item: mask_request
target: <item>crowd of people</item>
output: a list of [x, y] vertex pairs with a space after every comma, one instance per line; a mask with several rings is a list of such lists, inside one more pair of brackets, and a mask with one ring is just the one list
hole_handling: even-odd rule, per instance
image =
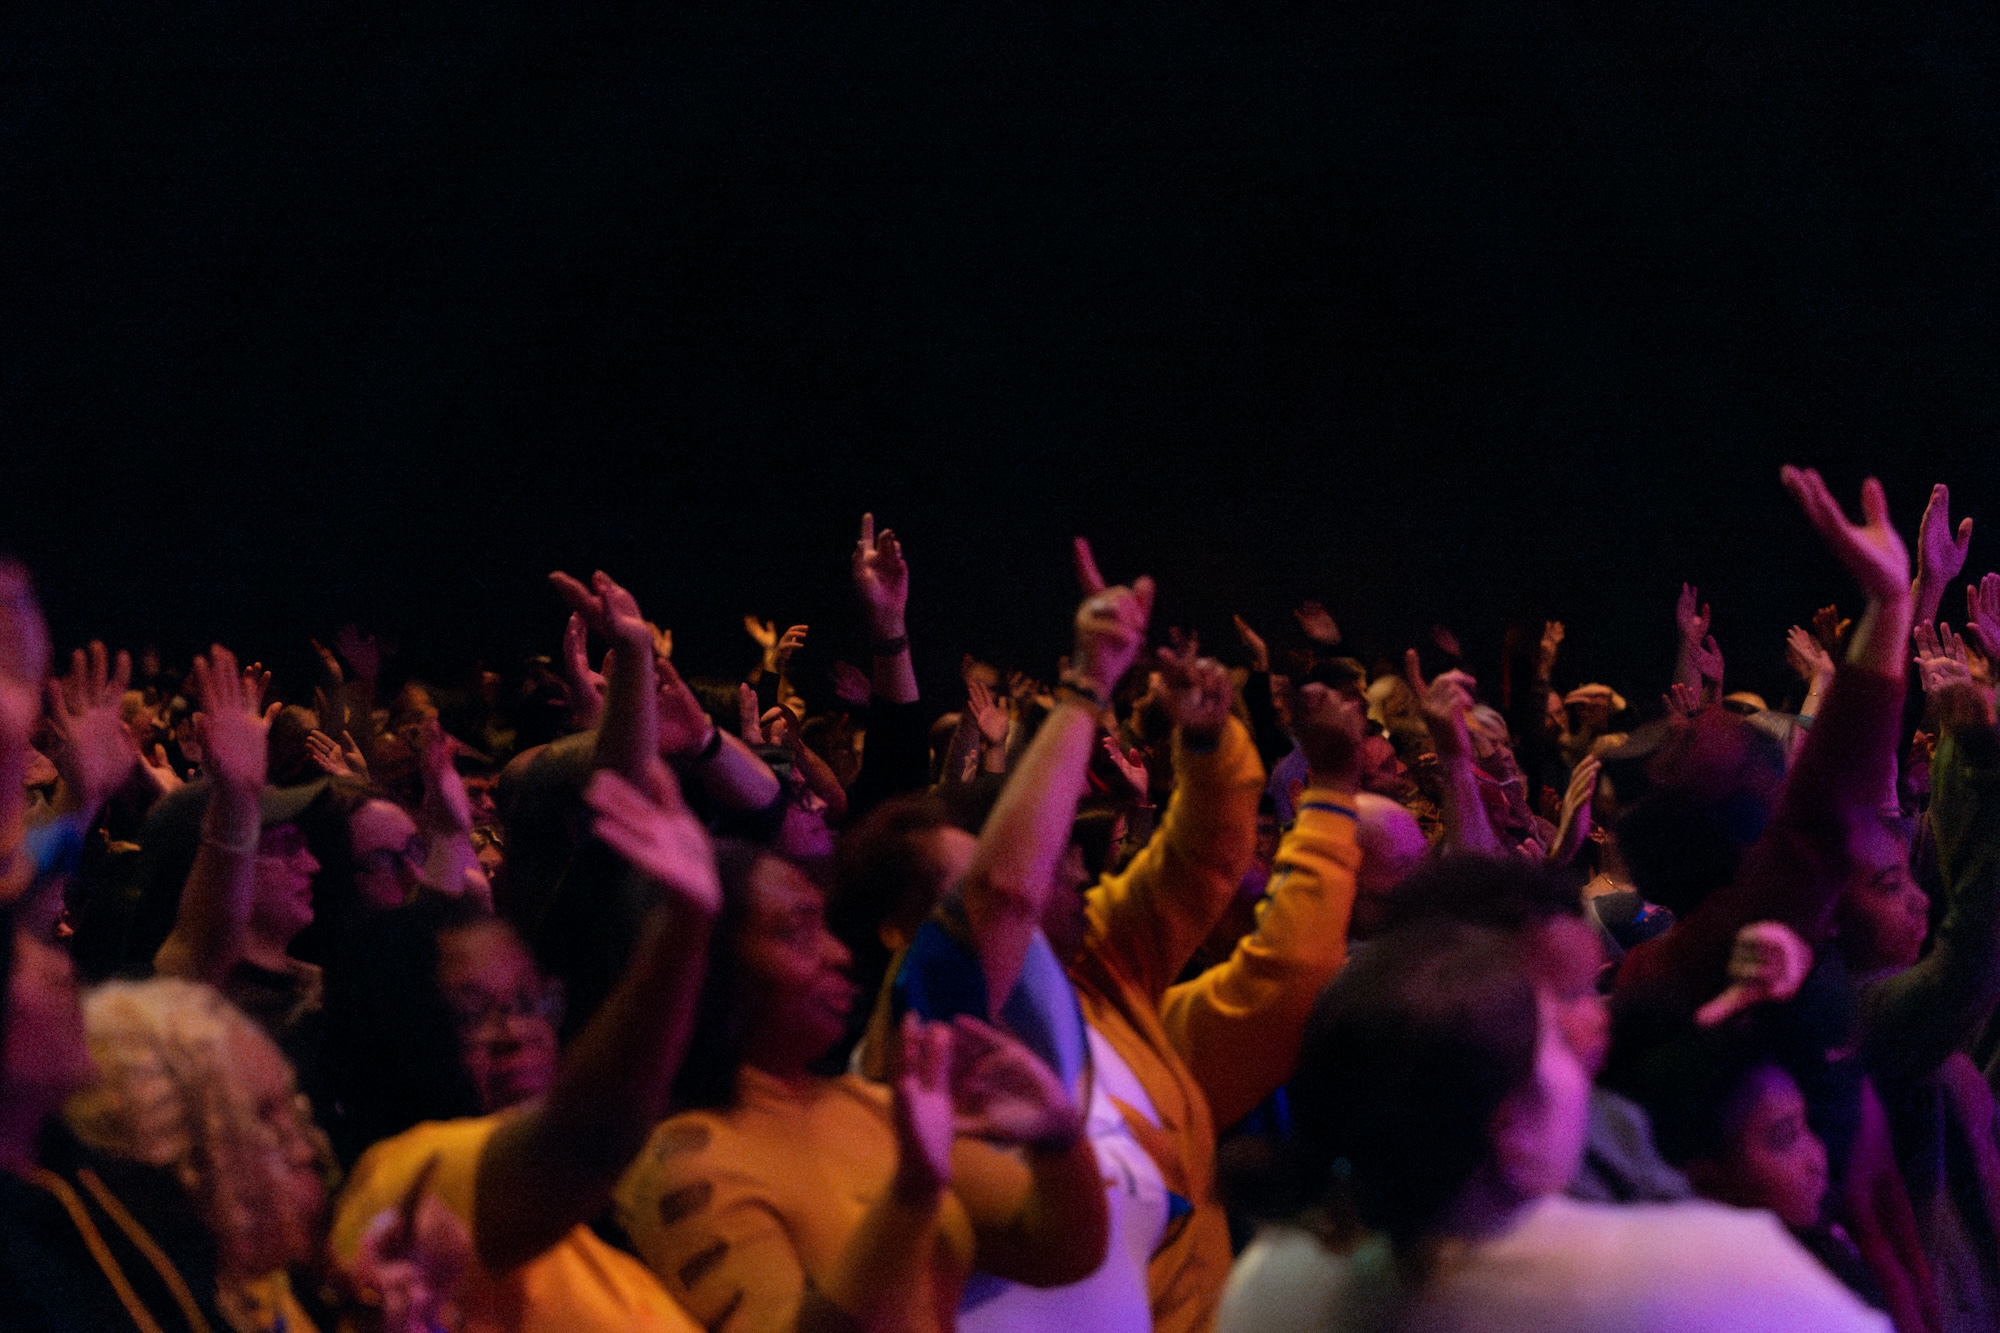
[[1282, 652], [1239, 618], [1237, 666], [1152, 623], [1152, 581], [1110, 582], [1079, 539], [1072, 650], [1052, 666], [962, 659], [963, 697], [920, 698], [905, 614], [913, 580], [899, 540], [864, 516], [850, 566], [869, 662], [833, 662], [808, 631], [746, 618], [754, 658], [738, 679], [682, 678], [666, 631], [609, 575], [550, 575], [567, 630], [514, 679], [420, 680], [354, 625], [315, 648], [316, 676], [283, 680], [217, 643], [182, 669], [88, 643], [57, 668], [28, 571], [0, 564], [0, 1328], [42, 1331], [1012, 1331], [1566, 1330], [1956, 1333], [2000, 1329], [2000, 728], [2000, 573], [1969, 584], [1960, 630], [1937, 621], [1972, 539], [1936, 487], [1910, 553], [1872, 480], [1854, 522], [1815, 471], [1781, 477], [1862, 603], [1851, 621], [1830, 607], [1790, 631], [1793, 699], [1728, 691], [1706, 604], [1684, 588], [1670, 685], [1653, 708], [1593, 681], [1561, 690], [1563, 625], [1514, 634], [1482, 684], [1447, 633], [1395, 660], [1347, 657], [1333, 616], [1309, 602]]

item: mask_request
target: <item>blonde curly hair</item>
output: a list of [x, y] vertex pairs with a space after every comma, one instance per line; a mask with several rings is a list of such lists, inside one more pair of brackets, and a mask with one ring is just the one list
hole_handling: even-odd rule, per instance
[[[84, 1000], [86, 1034], [101, 1078], [65, 1107], [65, 1120], [81, 1141], [108, 1154], [167, 1168], [179, 1179], [217, 1242], [224, 1285], [272, 1273], [313, 1253], [320, 1218], [300, 1216], [286, 1183], [292, 1168], [284, 1135], [264, 1119], [239, 1060], [244, 1041], [276, 1048], [261, 1029], [209, 986], [171, 978], [110, 983], [95, 988]], [[332, 1159], [307, 1110], [296, 1127], [309, 1137], [323, 1166]]]

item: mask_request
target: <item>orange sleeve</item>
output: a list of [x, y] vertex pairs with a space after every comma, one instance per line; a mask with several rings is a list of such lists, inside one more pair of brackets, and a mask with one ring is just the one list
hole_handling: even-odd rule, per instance
[[1254, 849], [1257, 802], [1264, 786], [1264, 770], [1248, 732], [1239, 720], [1230, 717], [1213, 752], [1198, 752], [1175, 739], [1176, 788], [1159, 830], [1123, 871], [1103, 877], [1089, 892], [1087, 902], [1089, 940], [1092, 951], [1112, 961], [1154, 1004], [1158, 1002], [1227, 906], [1249, 864]]
[[1297, 821], [1280, 845], [1270, 887], [1253, 932], [1239, 941], [1230, 959], [1169, 990], [1161, 1009], [1166, 1034], [1207, 1096], [1218, 1128], [1233, 1125], [1292, 1075], [1304, 1029], [1319, 991], [1343, 966], [1360, 860], [1355, 814], [1344, 798], [1322, 790], [1308, 790], [1302, 797]]

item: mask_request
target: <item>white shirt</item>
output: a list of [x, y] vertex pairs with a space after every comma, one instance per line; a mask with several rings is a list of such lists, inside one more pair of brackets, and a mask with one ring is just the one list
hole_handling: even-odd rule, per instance
[[1697, 1201], [1632, 1206], [1584, 1203], [1557, 1196], [1539, 1200], [1502, 1236], [1450, 1247], [1421, 1293], [1403, 1293], [1387, 1243], [1375, 1239], [1345, 1256], [1334, 1254], [1298, 1227], [1267, 1227], [1233, 1268], [1221, 1305], [1216, 1333], [1568, 1333], [1892, 1333], [1887, 1316], [1866, 1306], [1796, 1243], [1770, 1214]]
[[957, 1319], [960, 1333], [1149, 1333], [1151, 1327], [1148, 1265], [1169, 1221], [1169, 1194], [1157, 1164], [1132, 1135], [1114, 1099], [1157, 1124], [1157, 1116], [1140, 1082], [1112, 1047], [1092, 1028], [1087, 1033], [1092, 1069], [1087, 1129], [1106, 1186], [1110, 1228], [1106, 1261], [1089, 1278], [1062, 1287], [1038, 1289], [975, 1274], [966, 1285]]

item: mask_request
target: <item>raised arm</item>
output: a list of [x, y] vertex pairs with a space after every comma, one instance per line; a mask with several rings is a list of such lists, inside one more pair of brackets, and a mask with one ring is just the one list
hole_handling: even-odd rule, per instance
[[2000, 999], [2000, 741], [1987, 700], [1969, 680], [1940, 689], [1935, 701], [1942, 733], [1933, 765], [1932, 817], [1947, 904], [1927, 955], [1913, 966], [1863, 990], [1862, 1005], [1864, 1051], [1871, 1071], [1901, 1080], [1926, 1075], [1975, 1034]]
[[1217, 921], [1238, 888], [1254, 851], [1257, 804], [1266, 776], [1246, 728], [1230, 712], [1231, 689], [1227, 671], [1219, 663], [1161, 649], [1157, 657], [1164, 704], [1175, 725], [1173, 760], [1175, 788], [1156, 833], [1122, 870], [1102, 878], [1087, 895], [1087, 936], [1095, 958], [1120, 970], [1127, 980], [1158, 1003]]
[[1361, 854], [1356, 835], [1356, 811], [1366, 719], [1358, 704], [1322, 684], [1312, 683], [1299, 690], [1294, 728], [1308, 763], [1308, 787], [1300, 798], [1297, 819], [1279, 846], [1266, 901], [1252, 933], [1239, 941], [1228, 960], [1168, 990], [1160, 1011], [1167, 1035], [1207, 1096], [1218, 1127], [1237, 1122], [1293, 1074], [1305, 1025], [1318, 993], [1344, 963]]
[[597, 835], [659, 890], [659, 902], [648, 911], [626, 972], [568, 1051], [547, 1099], [505, 1119], [483, 1150], [478, 1167], [474, 1231], [480, 1259], [492, 1271], [505, 1271], [533, 1259], [604, 1208], [616, 1183], [669, 1108], [670, 1090], [691, 1036], [710, 932], [721, 905], [721, 890], [706, 832], [681, 800], [677, 782], [656, 757], [646, 767], [644, 786], [632, 784], [610, 769], [598, 771], [586, 793]]
[[1676, 606], [1676, 623], [1679, 644], [1674, 681], [1716, 698], [1720, 697], [1723, 663], [1719, 647], [1710, 631], [1711, 615], [1708, 604], [1700, 602], [1698, 592], [1692, 585], [1684, 584]]
[[1787, 467], [1781, 475], [1811, 524], [1868, 596], [1867, 608], [1848, 639], [1846, 665], [1838, 670], [1825, 706], [1787, 778], [1772, 824], [1746, 855], [1732, 883], [1717, 890], [1665, 934], [1630, 951], [1619, 971], [1616, 991], [1620, 1006], [1692, 1011], [1721, 988], [1737, 931], [1755, 920], [1779, 921], [1816, 946], [1827, 939], [1833, 907], [1853, 867], [1856, 832], [1879, 816], [1885, 799], [1893, 801], [1895, 746], [1902, 707], [1906, 650], [1911, 628], [1909, 561], [1903, 542], [1889, 521], [1885, 495], [1873, 477], [1862, 485], [1863, 523], [1851, 523], [1815, 471]]
[[968, 920], [986, 980], [990, 1007], [995, 1011], [1011, 991], [1043, 913], [1058, 863], [1067, 847], [1098, 727], [1098, 717], [1143, 642], [1154, 593], [1151, 579], [1140, 578], [1130, 587], [1105, 587], [1086, 542], [1076, 542], [1079, 577], [1087, 594], [1077, 613], [1071, 670], [1058, 689], [1054, 706], [1011, 774], [985, 826], [961, 887]]
[[863, 610], [871, 640], [872, 686], [875, 697], [890, 703], [911, 703], [919, 697], [910, 651], [905, 613], [909, 588], [909, 570], [894, 532], [886, 528], [877, 533], [872, 512], [862, 516], [860, 534], [852, 559], [853, 584]]
[[192, 664], [196, 694], [201, 710], [195, 721], [211, 791], [202, 819], [199, 847], [181, 896], [174, 927], [153, 960], [158, 972], [219, 985], [243, 955], [253, 905], [260, 834], [260, 793], [266, 776], [268, 728], [280, 705], [261, 708], [261, 687], [247, 680], [232, 652], [218, 644]]
[[1417, 651], [1410, 649], [1405, 656], [1406, 678], [1420, 705], [1439, 766], [1446, 845], [1452, 851], [1484, 855], [1500, 855], [1504, 849], [1494, 832], [1478, 787], [1466, 714], [1473, 704], [1474, 678], [1461, 671], [1446, 671], [1427, 685], [1422, 680]]
[[587, 583], [559, 571], [549, 574], [549, 582], [582, 623], [605, 640], [609, 649], [605, 664], [608, 687], [597, 733], [592, 766], [617, 772], [629, 782], [641, 782], [654, 755], [653, 739], [658, 733], [659, 702], [652, 631], [632, 594], [598, 570]]
[[1916, 556], [1917, 566], [1911, 594], [1913, 616], [1916, 623], [1928, 623], [1937, 619], [1946, 587], [1961, 572], [1966, 562], [1973, 525], [1971, 517], [1963, 518], [1954, 532], [1949, 515], [1950, 497], [1948, 487], [1941, 483], [1934, 486], [1919, 525]]
[[69, 675], [48, 685], [48, 720], [55, 742], [51, 756], [61, 779], [53, 813], [74, 817], [86, 827], [94, 822], [105, 801], [126, 781], [138, 761], [137, 747], [121, 716], [122, 697], [131, 677], [131, 658], [123, 651], [111, 660], [103, 643], [93, 641], [87, 650], [74, 651]]

